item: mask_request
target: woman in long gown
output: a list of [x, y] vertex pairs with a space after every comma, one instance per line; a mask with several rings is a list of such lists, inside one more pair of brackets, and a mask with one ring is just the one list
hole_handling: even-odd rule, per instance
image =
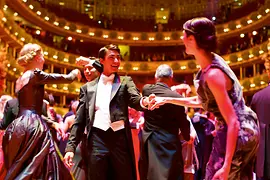
[[18, 118], [13, 121], [8, 127], [5, 132], [3, 140], [4, 163], [7, 173], [5, 179], [44, 179], [48, 180], [52, 179], [57, 180], [68, 180], [73, 178], [69, 171], [64, 164], [47, 125], [41, 118], [44, 90], [44, 85], [51, 83], [71, 83], [75, 78], [80, 76], [80, 71], [76, 69], [72, 71], [67, 75], [57, 74], [49, 74], [42, 71], [44, 61], [44, 57], [42, 49], [38, 44], [27, 44], [21, 49], [20, 56], [18, 59], [18, 64], [24, 67], [24, 74], [16, 81], [16, 91], [19, 103], [19, 111]]
[[202, 107], [209, 112], [213, 112], [217, 119], [218, 128], [213, 141], [213, 148], [206, 169], [206, 180], [219, 179], [225, 180], [228, 179], [234, 180], [253, 179], [253, 167], [259, 140], [259, 131], [256, 114], [249, 108], [245, 104], [240, 83], [234, 73], [226, 63], [223, 58], [214, 53], [216, 46], [216, 42], [215, 27], [212, 21], [205, 18], [195, 18], [188, 21], [183, 25], [184, 31], [183, 41], [186, 48], [187, 54], [192, 54], [201, 68], [198, 73], [195, 79], [194, 84], [197, 89], [197, 96], [188, 98], [165, 98], [155, 97], [156, 104], [151, 107], [154, 108], [165, 103], [171, 103], [185, 106]]

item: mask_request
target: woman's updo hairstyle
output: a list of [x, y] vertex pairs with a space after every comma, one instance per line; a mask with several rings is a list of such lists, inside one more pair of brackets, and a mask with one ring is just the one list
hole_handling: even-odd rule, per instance
[[210, 51], [211, 52], [216, 50], [217, 46], [217, 42], [216, 31], [214, 23], [210, 20], [204, 17], [200, 17], [198, 18], [194, 18], [184, 23], [183, 28], [184, 29], [187, 36], [193, 35], [194, 36], [198, 46], [206, 51]]
[[25, 45], [24, 45], [19, 54], [19, 59], [18, 57], [17, 61], [20, 66], [25, 66], [31, 62], [34, 58], [36, 55], [40, 53], [42, 49], [40, 48], [42, 47], [36, 44], [29, 43]]

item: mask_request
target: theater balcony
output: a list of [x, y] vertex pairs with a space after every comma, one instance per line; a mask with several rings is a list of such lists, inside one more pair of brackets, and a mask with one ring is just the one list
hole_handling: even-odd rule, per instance
[[[74, 43], [72, 47], [86, 46], [86, 43], [91, 43], [89, 47], [93, 47], [93, 52], [97, 53], [98, 49], [105, 44], [114, 43], [129, 47], [130, 53], [126, 60], [123, 54], [123, 60], [119, 69], [120, 75], [130, 75], [140, 90], [145, 83], [154, 83], [154, 72], [159, 65], [165, 63], [173, 67], [175, 84], [183, 83], [193, 84], [193, 77], [200, 68], [192, 57], [183, 57], [184, 47], [181, 40], [182, 31], [153, 32], [137, 32], [110, 30], [78, 24], [65, 19], [64, 26], [60, 26], [61, 18], [50, 12], [36, 8], [34, 8], [35, 4], [28, 4], [33, 1], [26, 0], [22, 1], [10, 0], [6, 1], [7, 5], [3, 5], [0, 11], [0, 35], [1, 37], [0, 48], [6, 48], [8, 52], [7, 58], [9, 61], [7, 68], [8, 75], [6, 81], [7, 89], [4, 91], [9, 94], [14, 95], [15, 80], [21, 75], [22, 70], [16, 63], [16, 59], [20, 50], [25, 43], [36, 43], [42, 46], [46, 60], [44, 68], [46, 72], [66, 73], [70, 72], [73, 68], [81, 68], [75, 64], [75, 59], [82, 54], [75, 51], [66, 51], [60, 47], [58, 47], [48, 41], [44, 41], [39, 35], [35, 34], [38, 29], [41, 34], [43, 32], [77, 40], [79, 43]], [[245, 14], [237, 19], [216, 25], [218, 32], [218, 37], [220, 44], [218, 51], [236, 74], [240, 81], [244, 92], [245, 97], [248, 101], [253, 93], [267, 86], [269, 80], [267, 75], [265, 75], [264, 62], [262, 57], [270, 51], [269, 36], [270, 15], [268, 5], [266, 0], [257, 11]], [[54, 84], [45, 87], [47, 92], [52, 92], [58, 105], [58, 113], [63, 114], [67, 111], [66, 106], [70, 100], [78, 98], [79, 90], [80, 86], [85, 83], [85, 80], [81, 82], [75, 82], [69, 85], [65, 84], [58, 85]], [[158, 52], [165, 53], [158, 61]], [[248, 46], [242, 47], [242, 45], [247, 42]], [[17, 22], [28, 22], [23, 25]], [[171, 58], [167, 53], [175, 55]], [[94, 54], [89, 54], [89, 56], [97, 56]], [[258, 37], [258, 41], [252, 41]], [[265, 32], [265, 36], [260, 36]], [[150, 58], [145, 58], [150, 54]], [[16, 21], [19, 19], [23, 21]]]
[[[179, 45], [183, 43], [180, 40], [182, 35], [182, 31], [177, 30], [165, 32], [135, 32], [103, 29], [72, 22], [65, 19], [59, 17], [52, 12], [50, 12], [42, 7], [40, 5], [38, 2], [31, 0], [9, 0], [4, 8], [7, 10], [10, 6], [18, 15], [23, 17], [32, 23], [40, 27], [45, 30], [53, 32], [60, 35], [69, 36], [76, 39], [81, 39], [85, 41], [90, 41], [102, 43], [107, 43], [123, 44], [137, 46], [160, 46]], [[258, 10], [240, 18], [224, 23], [216, 25], [217, 31], [217, 36], [221, 39], [225, 39], [231, 36], [241, 33], [245, 33], [249, 31], [257, 29], [268, 23], [270, 19], [269, 10], [269, 0], [265, 0], [265, 2], [260, 5]], [[182, 25], [180, 25], [179, 28], [180, 30]], [[132, 22], [128, 23], [132, 25]]]

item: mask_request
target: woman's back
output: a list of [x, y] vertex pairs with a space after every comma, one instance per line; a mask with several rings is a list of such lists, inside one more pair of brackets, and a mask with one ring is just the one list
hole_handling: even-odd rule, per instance
[[17, 95], [18, 93], [19, 109], [19, 117], [24, 110], [29, 110], [41, 115], [42, 111], [43, 98], [44, 94], [44, 86], [43, 84], [39, 84], [38, 81], [37, 71], [31, 71], [28, 78], [29, 78], [27, 83], [26, 84], [22, 84], [23, 86], [19, 89], [18, 90]]

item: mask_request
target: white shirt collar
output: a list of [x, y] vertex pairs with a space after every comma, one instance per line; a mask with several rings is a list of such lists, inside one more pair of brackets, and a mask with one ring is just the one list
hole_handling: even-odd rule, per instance
[[102, 82], [106, 84], [106, 83], [111, 82], [112, 83], [114, 79], [115, 75], [114, 73], [109, 76], [107, 76], [103, 74], [101, 74], [100, 78]]

